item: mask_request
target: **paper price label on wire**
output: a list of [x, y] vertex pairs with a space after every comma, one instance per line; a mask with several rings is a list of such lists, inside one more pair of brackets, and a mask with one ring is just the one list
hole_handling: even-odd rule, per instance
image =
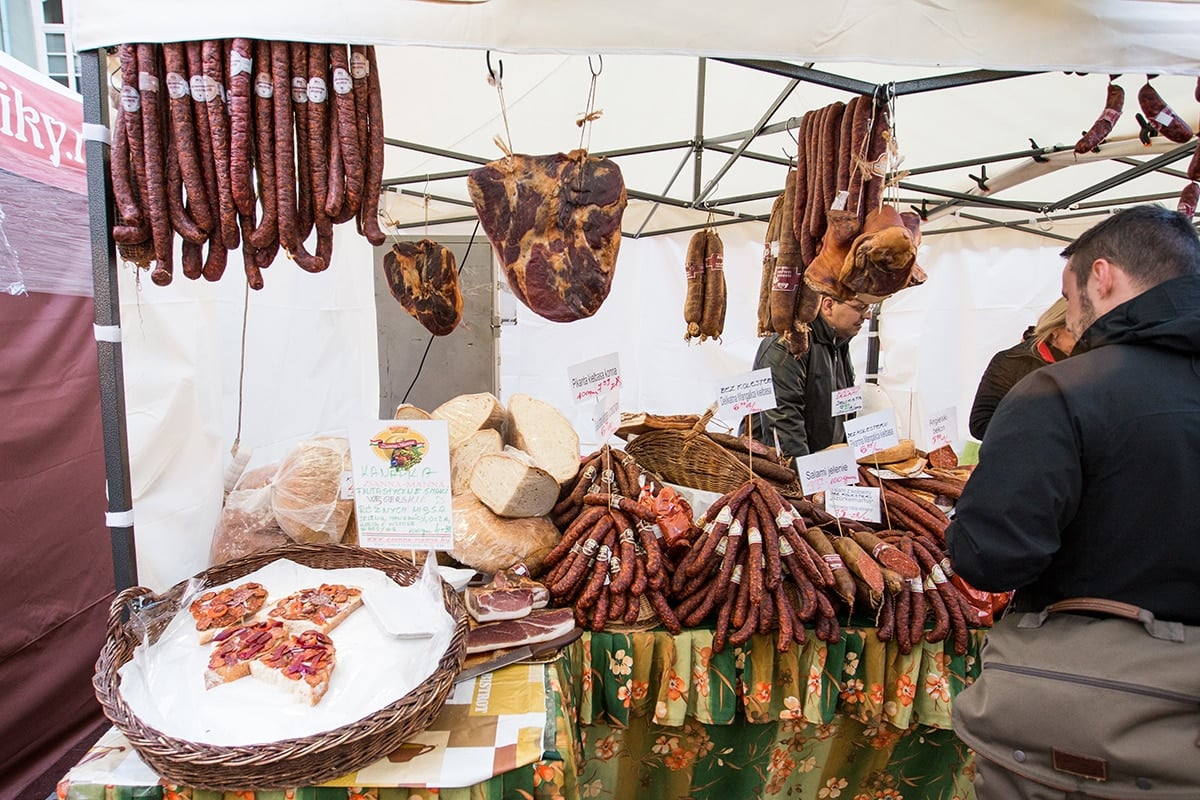
[[926, 418], [926, 430], [928, 438], [928, 449], [933, 450], [943, 446], [952, 446], [958, 427], [956, 409], [952, 407]]
[[828, 490], [834, 487], [857, 484], [859, 480], [858, 468], [852, 450], [848, 447], [838, 447], [825, 450], [795, 459], [795, 467], [800, 479], [803, 494], [808, 495]]
[[880, 522], [880, 489], [876, 487], [842, 486], [829, 489], [826, 493], [826, 510], [835, 517], [866, 522]]
[[444, 420], [373, 420], [351, 428], [351, 456], [354, 476], [353, 487], [360, 545], [368, 548], [434, 550], [448, 550], [454, 545], [450, 484], [448, 426]]
[[856, 458], [862, 458], [877, 452], [899, 444], [894, 409], [885, 409], [877, 412], [846, 421], [845, 430], [848, 442]]
[[616, 393], [621, 385], [621, 380], [618, 354], [614, 352], [568, 367], [568, 377], [570, 382], [571, 394], [576, 404], [600, 397], [607, 393]]
[[854, 386], [832, 392], [832, 417], [841, 416], [861, 411], [864, 407], [863, 391], [861, 386]]
[[593, 414], [593, 422], [598, 442], [604, 442], [615, 434], [620, 425], [619, 394], [615, 391], [605, 393], [600, 397], [596, 398]]
[[770, 368], [764, 368], [737, 376], [718, 385], [718, 415], [723, 416], [730, 415], [737, 417], [773, 409], [777, 406]]

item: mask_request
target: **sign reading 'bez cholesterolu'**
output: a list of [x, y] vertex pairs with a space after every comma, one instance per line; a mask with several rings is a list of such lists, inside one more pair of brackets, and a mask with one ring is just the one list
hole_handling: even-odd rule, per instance
[[718, 386], [718, 395], [719, 415], [730, 411], [735, 417], [773, 409], [777, 406], [770, 368], [764, 368], [740, 375]]

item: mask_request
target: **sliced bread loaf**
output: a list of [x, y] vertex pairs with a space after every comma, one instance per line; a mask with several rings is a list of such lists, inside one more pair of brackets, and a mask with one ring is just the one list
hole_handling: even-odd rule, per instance
[[500, 453], [485, 454], [478, 458], [471, 473], [469, 487], [476, 497], [497, 515], [510, 518], [543, 516], [548, 513], [557, 500], [559, 492], [559, 482], [548, 472], [510, 448]]
[[503, 452], [504, 446], [501, 435], [498, 431], [488, 428], [473, 433], [450, 451], [451, 479], [452, 494], [459, 494], [470, 489], [471, 474], [477, 461], [482, 455]]
[[505, 422], [506, 416], [504, 407], [493, 394], [481, 393], [459, 395], [445, 402], [431, 412], [432, 418], [445, 420], [448, 424], [448, 433], [449, 445], [451, 449], [462, 443], [470, 435], [482, 429], [502, 430]]
[[530, 455], [538, 466], [550, 473], [560, 485], [567, 483], [578, 473], [580, 462], [580, 445], [579, 438], [571, 424], [556, 408], [541, 400], [525, 394], [514, 394], [509, 401], [506, 434], [507, 442]]

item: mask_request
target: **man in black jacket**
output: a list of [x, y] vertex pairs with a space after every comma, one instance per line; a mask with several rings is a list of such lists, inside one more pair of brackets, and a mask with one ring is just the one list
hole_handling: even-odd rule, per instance
[[[1067, 300], [1067, 328], [1079, 339], [1070, 358], [1034, 371], [1015, 386], [990, 422], [977, 469], [966, 486], [946, 536], [954, 570], [972, 585], [987, 591], [1016, 590], [1013, 611], [1036, 611], [1065, 598], [1094, 597], [1124, 602], [1148, 610], [1158, 619], [1200, 626], [1200, 559], [1194, 556], [1200, 537], [1200, 492], [1196, 491], [1196, 464], [1200, 449], [1200, 242], [1188, 218], [1156, 206], [1140, 206], [1120, 212], [1095, 226], [1064, 250], [1063, 293]], [[979, 732], [964, 724], [959, 734], [979, 752], [977, 788], [979, 799], [1063, 797], [1018, 776], [1029, 773], [1033, 752], [990, 750]], [[1131, 769], [1150, 785], [1157, 779], [1154, 764], [1122, 763], [1121, 741], [1096, 744], [1103, 752], [1081, 754], [1115, 773]], [[1098, 694], [1093, 705], [1068, 709], [1040, 708], [1033, 713], [1068, 715], [1081, 730], [1090, 730], [1089, 715], [1104, 713], [1113, 701]], [[984, 684], [991, 673], [985, 647], [983, 676], [964, 698]], [[1200, 733], [1200, 709], [1192, 707], [1196, 731]], [[1152, 731], [1132, 730], [1131, 736], [1150, 736]]]
[[870, 306], [857, 299], [843, 302], [824, 295], [816, 319], [810, 324], [810, 347], [799, 359], [792, 356], [778, 335], [766, 337], [760, 344], [754, 360], [754, 369], [771, 368], [777, 407], [753, 416], [753, 437], [773, 446], [777, 432], [782, 452], [790, 459], [817, 451], [845, 440], [844, 418], [832, 416], [832, 392], [854, 385], [854, 374], [849, 352], [849, 342], [870, 316]]

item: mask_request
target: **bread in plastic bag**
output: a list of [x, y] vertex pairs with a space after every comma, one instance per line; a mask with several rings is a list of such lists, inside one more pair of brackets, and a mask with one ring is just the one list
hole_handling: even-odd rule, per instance
[[458, 561], [481, 572], [493, 573], [523, 562], [534, 575], [539, 571], [546, 555], [560, 539], [560, 532], [547, 517], [504, 518], [496, 515], [469, 491], [452, 497], [454, 545], [449, 554]]
[[277, 523], [272, 505], [273, 481], [279, 469], [279, 464], [271, 464], [245, 471], [228, 494], [211, 543], [209, 561], [210, 566], [292, 542]]
[[351, 470], [349, 439], [337, 437], [319, 437], [299, 442], [281, 462], [273, 484], [272, 505], [279, 527], [294, 540], [303, 543], [339, 543], [343, 538], [353, 507], [353, 499], [342, 496], [343, 474]]

